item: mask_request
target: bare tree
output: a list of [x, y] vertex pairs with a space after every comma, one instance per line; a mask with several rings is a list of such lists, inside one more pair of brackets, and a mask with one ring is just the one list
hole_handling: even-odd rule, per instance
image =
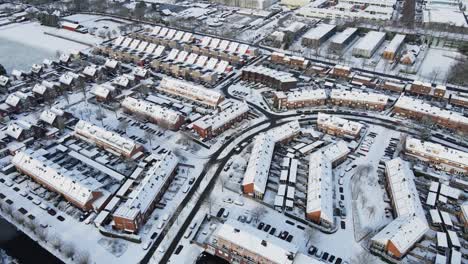
[[50, 238], [50, 240], [49, 240], [53, 248], [59, 251], [60, 251], [62, 244], [62, 240], [57, 234], [53, 234]]
[[369, 253], [366, 251], [362, 251], [361, 253], [357, 254], [352, 257], [351, 262], [353, 264], [374, 263], [373, 262], [375, 261], [373, 256]]
[[153, 138], [154, 140], [155, 135], [151, 132], [147, 130], [146, 130], [144, 134], [144, 138], [149, 141], [151, 147], [153, 145], [152, 142]]
[[75, 252], [75, 246], [74, 248], [73, 244], [69, 243], [64, 243], [62, 247], [62, 251], [64, 255], [68, 258], [72, 258], [74, 256]]
[[86, 264], [91, 263], [91, 260], [88, 252], [84, 251], [85, 252], [81, 252], [77, 254], [76, 254], [75, 258], [77, 263], [80, 264]]
[[120, 120], [117, 128], [120, 130], [124, 131], [125, 133], [126, 134], [127, 134], [127, 130], [129, 126], [129, 123], [124, 119], [121, 120], [121, 122]]
[[311, 228], [307, 228], [305, 231], [308, 239], [306, 244], [306, 248], [308, 246], [310, 241], [314, 241], [317, 237], [317, 231]]
[[263, 218], [267, 213], [267, 211], [265, 207], [261, 205], [257, 205], [252, 211], [252, 217], [256, 224], [259, 221], [263, 219]]

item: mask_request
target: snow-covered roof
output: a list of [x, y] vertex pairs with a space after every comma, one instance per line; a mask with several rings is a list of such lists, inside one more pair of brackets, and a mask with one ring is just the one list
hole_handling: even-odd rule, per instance
[[42, 112], [40, 116], [40, 120], [52, 125], [55, 120], [57, 116], [62, 116], [64, 115], [64, 111], [56, 108], [54, 107], [50, 108], [52, 109], [47, 109]]
[[307, 199], [306, 214], [320, 212], [320, 218], [325, 220], [330, 223], [333, 223], [333, 193], [332, 170], [332, 163], [322, 152], [318, 151], [310, 155], [309, 164], [309, 172], [307, 188]]
[[148, 117], [157, 121], [163, 121], [171, 125], [175, 125], [179, 121], [181, 117], [179, 113], [171, 109], [155, 104], [149, 102], [144, 100], [136, 99], [131, 97], [127, 97], [122, 101], [122, 106], [132, 112], [144, 115]]
[[162, 90], [168, 93], [183, 97], [190, 100], [199, 102], [210, 106], [215, 107], [223, 100], [223, 96], [219, 92], [205, 88], [202, 86], [176, 79], [168, 77], [164, 77], [161, 81], [158, 89]]
[[313, 28], [304, 34], [303, 38], [315, 40], [319, 40], [323, 38], [326, 35], [330, 33], [330, 31], [334, 30], [336, 27], [335, 25], [325, 24], [319, 24], [317, 27]]
[[337, 116], [324, 113], [319, 113], [317, 119], [317, 124], [319, 127], [323, 127], [335, 130], [340, 130], [349, 135], [351, 135], [355, 136], [359, 134], [363, 126], [363, 125], [359, 123], [354, 121], [350, 121], [343, 118]]
[[21, 96], [26, 94], [23, 93], [18, 91], [16, 92], [11, 94], [6, 98], [5, 103], [13, 107], [17, 107], [21, 100], [27, 98], [27, 96]]
[[141, 67], [135, 67], [133, 73], [135, 76], [142, 77], [146, 77], [146, 76], [148, 72], [148, 70]]
[[75, 134], [83, 137], [96, 143], [101, 143], [113, 148], [113, 149], [126, 156], [130, 156], [134, 150], [138, 148], [139, 146], [131, 140], [121, 136], [117, 133], [110, 131], [104, 129], [82, 120], [80, 120], [75, 126]]
[[415, 215], [425, 220], [424, 213], [414, 181], [414, 175], [408, 164], [400, 158], [396, 158], [385, 162], [386, 170], [386, 175], [393, 202], [397, 216], [410, 216]]
[[386, 33], [385, 32], [371, 31], [370, 32], [366, 34], [364, 38], [362, 38], [354, 48], [354, 49], [359, 50], [371, 51], [375, 49], [375, 47], [381, 44], [381, 43], [385, 38]]
[[92, 92], [95, 96], [103, 98], [107, 98], [111, 93], [111, 92], [115, 91], [115, 88], [109, 85], [96, 85]]
[[16, 120], [18, 121], [13, 121], [9, 123], [5, 132], [6, 134], [7, 135], [15, 139], [18, 139], [21, 135], [24, 130], [28, 130], [31, 129], [32, 125], [29, 123], [23, 120]]
[[47, 87], [41, 84], [35, 84], [35, 85], [32, 90], [35, 93], [42, 95], [46, 92], [47, 88]]
[[113, 80], [113, 84], [123, 87], [127, 87], [130, 83], [129, 75], [123, 75], [119, 76]]
[[90, 177], [85, 177], [80, 174], [76, 174], [67, 170], [55, 163], [41, 156], [37, 157], [34, 157], [34, 153], [28, 153], [20, 151], [13, 157], [12, 162], [17, 168], [31, 176], [50, 186], [59, 192], [65, 195], [82, 206], [86, 205], [93, 197], [92, 191], [93, 193], [102, 186], [98, 181]]
[[118, 208], [114, 214], [116, 216], [124, 218], [133, 219], [140, 213], [144, 215], [151, 206], [156, 198], [160, 193], [176, 167], [178, 163], [178, 158], [170, 152], [168, 152], [163, 156], [155, 158], [157, 159], [146, 172], [144, 177], [139, 184], [129, 195], [129, 199], [122, 205]]
[[343, 31], [334, 36], [331, 41], [332, 43], [340, 45], [347, 41], [350, 37], [356, 33], [358, 29], [353, 27], [349, 27], [351, 28], [347, 28]]
[[425, 233], [429, 230], [427, 223], [420, 218], [416, 216], [405, 216], [403, 217], [399, 217], [394, 220], [372, 238], [372, 241], [383, 245], [387, 245], [390, 241], [394, 245], [399, 252], [403, 254], [407, 252], [417, 241], [423, 237]]
[[336, 143], [330, 144], [320, 149], [319, 151], [323, 153], [328, 159], [330, 161], [334, 164], [336, 161], [349, 154], [350, 150], [347, 145], [345, 141], [341, 140], [337, 142]]
[[38, 73], [42, 70], [43, 66], [39, 64], [33, 64], [32, 67], [32, 72], [37, 73]]
[[89, 65], [88, 67], [87, 65], [83, 71], [83, 75], [84, 74], [88, 76], [94, 77], [97, 71], [96, 65]]
[[464, 219], [467, 219], [468, 221], [468, 201], [465, 201], [461, 206], [461, 211], [464, 217]]
[[405, 149], [414, 155], [422, 157], [425, 159], [429, 158], [440, 161], [447, 164], [455, 165], [461, 168], [468, 166], [468, 153], [458, 150], [446, 147], [442, 145], [435, 143], [424, 141], [411, 137], [406, 140]]
[[298, 90], [291, 92], [286, 93], [281, 91], [275, 93], [278, 98], [286, 98], [287, 103], [292, 103], [305, 101], [316, 100], [325, 100], [327, 99], [327, 95], [325, 89], [318, 89], [314, 90], [308, 89], [300, 89], [302, 90]]
[[400, 34], [396, 34], [392, 40], [388, 45], [385, 50], [385, 52], [387, 52], [396, 53], [397, 51], [401, 46], [403, 44], [406, 37], [405, 35]]
[[441, 183], [440, 194], [446, 196], [444, 197], [455, 199], [455, 200], [459, 199], [461, 192], [461, 190], [454, 188], [446, 184], [442, 184]]
[[230, 220], [219, 226], [219, 227], [215, 232], [214, 236], [218, 241], [221, 240], [226, 241], [235, 245], [238, 247], [249, 251], [256, 255], [262, 256], [264, 258], [269, 260], [273, 263], [292, 264], [294, 260], [288, 256], [297, 254], [298, 248], [294, 244], [281, 240], [275, 236], [271, 236], [267, 233], [252, 227], [249, 225], [243, 225], [238, 222], [231, 220]]
[[[437, 232], [437, 247], [447, 248], [448, 246], [447, 238], [447, 234], [443, 232]], [[443, 263], [445, 264], [445, 262]]]
[[0, 86], [6, 86], [8, 84], [9, 80], [10, 79], [6, 76], [2, 75], [0, 75]]
[[390, 242], [396, 247], [399, 252], [403, 254], [423, 236], [429, 229], [414, 181], [414, 176], [408, 164], [400, 158], [398, 158], [385, 162], [387, 179], [397, 217], [376, 235], [371, 240], [385, 245]]
[[430, 212], [431, 220], [434, 225], [437, 225], [442, 223], [442, 219], [441, 218], [438, 210], [436, 209], [432, 209], [428, 212]]
[[218, 112], [213, 115], [208, 115], [203, 118], [199, 119], [193, 123], [193, 125], [204, 129], [211, 128], [213, 131], [236, 119], [249, 111], [249, 107], [246, 103], [242, 102], [232, 101], [224, 101], [223, 104], [229, 102], [231, 103], [230, 106]]
[[388, 96], [380, 94], [374, 93], [368, 93], [363, 91], [355, 90], [350, 91], [337, 89], [335, 89], [331, 91], [330, 95], [331, 99], [348, 101], [352, 101], [366, 104], [365, 103], [381, 105], [386, 105], [388, 100]]
[[271, 161], [273, 156], [274, 146], [274, 141], [265, 132], [255, 137], [254, 143], [246, 171], [245, 172], [243, 180], [243, 186], [253, 183], [255, 191], [264, 194], [268, 178]]
[[438, 107], [433, 106], [421, 100], [406, 96], [403, 96], [396, 102], [395, 107], [409, 111], [420, 113], [431, 117], [440, 118], [444, 119], [450, 123], [453, 122], [455, 123], [468, 124], [468, 118], [458, 113], [442, 109]]
[[109, 68], [114, 69], [117, 67], [119, 62], [116, 60], [111, 59], [107, 59], [105, 63], [105, 67]]
[[460, 248], [461, 246], [457, 233], [453, 231], [449, 230], [447, 230], [447, 233], [451, 243], [453, 247], [455, 247]]
[[255, 192], [264, 193], [269, 174], [269, 170], [273, 154], [275, 143], [284, 140], [297, 134], [300, 130], [299, 121], [293, 121], [280, 126], [260, 134], [255, 137], [254, 144], [252, 151], [244, 177], [243, 181], [243, 185], [253, 184]]
[[79, 77], [79, 75], [69, 71], [61, 75], [59, 79], [59, 82], [66, 85], [71, 85], [71, 84], [75, 79]]
[[294, 75], [288, 72], [280, 71], [279, 71], [262, 66], [249, 66], [245, 68], [244, 67], [243, 72], [250, 72], [263, 75], [281, 82], [297, 82], [297, 80], [294, 76]]

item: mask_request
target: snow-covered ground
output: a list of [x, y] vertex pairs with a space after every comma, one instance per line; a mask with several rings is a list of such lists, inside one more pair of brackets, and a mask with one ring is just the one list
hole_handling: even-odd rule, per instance
[[42, 26], [38, 23], [34, 22], [26, 22], [28, 23], [14, 24], [0, 27], [0, 63], [6, 67], [9, 72], [13, 69], [25, 70], [29, 70], [33, 63], [40, 63], [46, 58], [53, 58], [58, 50], [63, 53], [69, 53], [74, 50], [84, 50], [89, 48], [89, 46], [76, 42], [50, 35], [44, 33], [49, 32], [57, 35], [61, 35], [81, 41], [87, 41], [82, 34], [64, 30]]

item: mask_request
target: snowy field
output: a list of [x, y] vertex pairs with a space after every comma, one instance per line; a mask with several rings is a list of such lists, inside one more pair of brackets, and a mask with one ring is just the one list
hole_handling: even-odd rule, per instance
[[439, 81], [444, 81], [446, 78], [451, 66], [455, 63], [457, 58], [462, 55], [459, 52], [452, 50], [437, 48], [430, 48], [419, 70], [418, 75], [425, 79], [430, 80], [435, 78]]
[[[16, 24], [0, 27], [0, 63], [6, 67], [7, 71], [10, 71], [14, 68], [21, 70], [29, 70], [33, 63], [41, 63], [43, 59], [53, 57], [57, 51], [64, 53], [68, 53], [74, 50], [84, 50], [89, 48], [89, 46], [72, 41], [45, 34], [45, 32], [56, 33], [61, 33], [65, 30], [51, 28], [42, 26], [37, 22], [29, 23]], [[68, 31], [77, 39], [84, 41], [81, 37], [83, 34]]]

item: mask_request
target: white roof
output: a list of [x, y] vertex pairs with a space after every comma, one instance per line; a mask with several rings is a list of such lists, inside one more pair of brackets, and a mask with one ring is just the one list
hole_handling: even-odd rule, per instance
[[352, 35], [356, 33], [358, 29], [353, 27], [349, 27], [351, 28], [347, 28], [343, 31], [339, 33], [332, 38], [331, 42], [335, 44], [341, 44], [348, 40]]
[[98, 85], [94, 88], [93, 93], [93, 94], [97, 96], [97, 97], [106, 98], [108, 97], [111, 92], [115, 90], [115, 88], [109, 85], [103, 86], [105, 85]]
[[441, 160], [445, 163], [449, 162], [450, 163], [456, 164], [460, 167], [468, 166], [468, 153], [454, 149], [446, 147], [442, 145], [435, 143], [423, 141], [415, 138], [407, 138], [405, 148], [413, 153], [417, 153], [427, 158], [432, 158], [437, 160]]
[[336, 27], [335, 25], [325, 24], [319, 24], [317, 27], [313, 28], [304, 34], [303, 38], [316, 40], [320, 40], [322, 38], [331, 31], [335, 29]]
[[414, 181], [414, 175], [407, 162], [404, 161], [400, 158], [396, 158], [385, 162], [386, 170], [386, 175], [393, 202], [397, 216], [410, 216], [415, 215], [425, 220], [425, 216]]
[[51, 186], [55, 189], [71, 198], [76, 202], [84, 206], [87, 203], [93, 198], [92, 192], [101, 187], [101, 184], [93, 178], [75, 174], [66, 170], [58, 165], [42, 157], [34, 157], [30, 154], [20, 151], [13, 157], [12, 162], [15, 166], [28, 174], [37, 178]]
[[18, 139], [21, 135], [22, 132], [31, 128], [32, 126], [31, 124], [27, 122], [22, 120], [17, 120], [19, 121], [13, 121], [9, 123], [5, 132], [6, 134], [7, 135], [15, 139]]
[[341, 140], [337, 142], [336, 143], [330, 144], [324, 147], [319, 150], [321, 152], [326, 156], [328, 160], [334, 163], [341, 158], [349, 154], [350, 150], [347, 145], [345, 141]]
[[166, 122], [171, 125], [175, 124], [179, 121], [181, 117], [178, 112], [168, 108], [155, 104], [149, 102], [144, 100], [137, 99], [130, 97], [126, 97], [122, 103], [122, 107], [126, 108], [131, 111], [140, 114], [144, 115], [148, 117], [157, 121], [161, 121]]
[[386, 46], [385, 52], [390, 52], [395, 53], [400, 47], [404, 42], [406, 36], [401, 34], [396, 34], [392, 40], [387, 47]]
[[119, 62], [115, 60], [111, 59], [108, 59], [107, 61], [106, 59], [105, 66], [106, 67], [113, 69], [116, 68]]
[[453, 247], [459, 247], [457, 248], [461, 247], [459, 239], [457, 233], [453, 231], [447, 230], [447, 233], [451, 243]]
[[418, 240], [422, 238], [429, 229], [428, 225], [421, 218], [414, 216], [406, 216], [402, 217], [398, 217], [389, 224], [376, 235], [371, 240], [377, 243], [386, 245], [389, 241], [395, 246], [397, 250], [403, 254], [407, 252]]
[[354, 49], [359, 50], [363, 50], [370, 51], [374, 50], [376, 46], [380, 45], [381, 43], [385, 38], [385, 32], [371, 31], [370, 32], [366, 34], [364, 38], [362, 38], [359, 42], [354, 48]]
[[456, 200], [459, 199], [461, 192], [461, 190], [457, 189], [445, 184], [441, 184], [440, 193], [442, 195], [446, 196], [447, 198], [451, 198]]
[[430, 212], [431, 219], [433, 224], [437, 225], [442, 223], [442, 221], [439, 213], [437, 209], [432, 209], [428, 212]]
[[449, 213], [445, 211], [440, 211], [444, 225], [449, 226], [453, 226], [453, 222], [452, 221]]
[[309, 164], [309, 172], [307, 188], [307, 203], [306, 212], [307, 214], [316, 212], [320, 212], [320, 218], [325, 220], [330, 223], [333, 223], [333, 193], [332, 170], [332, 163], [322, 152], [318, 151], [310, 155]]
[[96, 65], [89, 65], [88, 67], [87, 65], [83, 71], [83, 74], [93, 77], [96, 74], [97, 70]]
[[148, 72], [148, 70], [144, 68], [140, 67], [135, 67], [133, 73], [136, 76], [142, 77], [146, 77], [146, 76]]
[[465, 201], [461, 206], [461, 211], [465, 219], [468, 219], [468, 201]]
[[231, 243], [269, 260], [273, 263], [292, 264], [294, 261], [287, 256], [291, 254], [295, 255], [298, 249], [294, 244], [286, 242], [274, 236], [269, 236], [267, 232], [264, 232], [248, 225], [243, 225], [239, 222], [229, 220], [219, 227], [214, 235], [217, 238]]
[[164, 156], [155, 158], [157, 159], [146, 172], [144, 177], [139, 184], [129, 195], [129, 199], [117, 209], [113, 216], [134, 219], [138, 213], [145, 214], [162, 190], [165, 184], [176, 167], [178, 163], [178, 158], [170, 152], [167, 152]]
[[331, 91], [330, 96], [332, 99], [350, 101], [358, 102], [363, 103], [377, 104], [382, 105], [386, 105], [388, 100], [388, 96], [380, 94], [374, 93], [369, 93], [357, 90], [348, 91], [346, 90], [335, 89]]
[[193, 101], [199, 101], [204, 104], [212, 106], [217, 106], [221, 102], [223, 97], [219, 92], [205, 88], [205, 87], [184, 81], [168, 77], [164, 77], [161, 81], [158, 89], [162, 90], [169, 93], [180, 96]]
[[60, 76], [59, 81], [61, 83], [66, 85], [70, 85], [73, 81], [74, 80], [79, 77], [77, 74], [69, 71]]
[[281, 91], [279, 92], [275, 92], [276, 96], [280, 98], [286, 97], [287, 102], [290, 103], [306, 101], [313, 100], [325, 100], [327, 99], [327, 95], [325, 89], [318, 89], [314, 90], [308, 89], [302, 89], [296, 91], [285, 93]]
[[192, 124], [194, 125], [205, 129], [211, 127], [212, 130], [215, 130], [236, 119], [249, 111], [249, 107], [246, 103], [242, 102], [232, 101], [226, 101], [222, 104], [231, 103], [231, 105], [225, 109], [216, 113], [213, 115], [208, 115], [203, 118], [199, 119]]
[[323, 113], [319, 113], [317, 119], [317, 125], [320, 126], [333, 129], [338, 129], [343, 131], [347, 134], [351, 135], [355, 135], [359, 134], [363, 126], [363, 125], [357, 122], [347, 120], [343, 118], [333, 115]]
[[459, 113], [446, 110], [436, 107], [424, 102], [423, 100], [415, 99], [407, 96], [403, 96], [396, 102], [395, 106], [402, 109], [419, 113], [433, 117], [439, 117], [448, 121], [449, 122], [459, 123], [464, 124], [468, 124], [468, 118], [463, 116]]
[[437, 236], [436, 234], [437, 240], [437, 246], [440, 247], [447, 248], [448, 246], [447, 238], [447, 234], [443, 232], [437, 232]]
[[52, 125], [55, 120], [57, 116], [63, 116], [64, 114], [63, 110], [58, 109], [54, 107], [50, 108], [52, 109], [47, 109], [42, 112], [40, 116], [40, 120], [41, 120], [51, 125]]
[[132, 141], [132, 140], [125, 138], [114, 132], [105, 130], [105, 129], [82, 120], [80, 120], [75, 126], [75, 133], [97, 143], [98, 142], [103, 143], [112, 147], [117, 151], [124, 155], [128, 156], [139, 146]]
[[243, 71], [248, 72], [253, 72], [259, 74], [264, 75], [277, 80], [281, 82], [296, 82], [297, 80], [294, 76], [294, 75], [288, 72], [280, 71], [279, 71], [262, 66], [249, 66], [245, 68], [244, 67]]
[[7, 83], [8, 85], [9, 79], [7, 76], [2, 75], [0, 75], [0, 86], [6, 86]]
[[272, 158], [275, 143], [295, 135], [300, 131], [299, 121], [293, 121], [260, 134], [255, 137], [254, 144], [252, 151], [244, 177], [243, 181], [243, 185], [247, 185], [253, 183], [255, 191], [261, 193], [265, 192], [266, 185], [269, 174], [269, 170]]

